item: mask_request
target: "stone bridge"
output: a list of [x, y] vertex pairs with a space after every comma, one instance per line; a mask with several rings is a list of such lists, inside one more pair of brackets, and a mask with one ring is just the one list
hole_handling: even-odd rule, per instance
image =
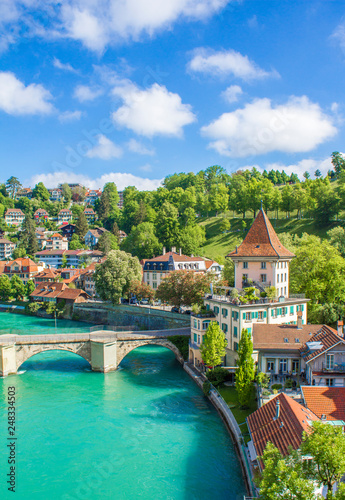
[[169, 339], [171, 335], [183, 335], [190, 336], [190, 327], [181, 329], [138, 332], [121, 332], [99, 331], [90, 333], [72, 334], [30, 335], [0, 335], [0, 376], [5, 376], [16, 373], [22, 364], [27, 360], [38, 353], [53, 350], [59, 350], [72, 352], [82, 357], [89, 362], [93, 371], [107, 372], [115, 370], [127, 354], [138, 347], [146, 345], [159, 345], [170, 349], [181, 363], [185, 362], [179, 350]]

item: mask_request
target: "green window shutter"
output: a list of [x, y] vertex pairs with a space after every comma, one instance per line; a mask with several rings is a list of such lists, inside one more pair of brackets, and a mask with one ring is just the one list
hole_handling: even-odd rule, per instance
[[265, 310], [263, 316], [265, 318], [267, 317], [267, 313]]
[[293, 312], [294, 307], [292, 306], [290, 306], [290, 314], [293, 314], [294, 310]]
[[299, 306], [297, 304], [296, 308], [296, 312], [300, 311], [299, 310]]
[[258, 317], [258, 313], [256, 310], [255, 315], [256, 320]]
[[198, 334], [194, 333], [194, 342], [197, 342], [197, 335]]
[[301, 307], [302, 313], [304, 310], [304, 305], [302, 305]]
[[255, 312], [252, 312], [251, 315], [251, 317], [253, 320], [255, 316]]
[[232, 318], [234, 318], [234, 311], [232, 311]]
[[272, 308], [271, 310], [271, 316], [273, 317], [274, 316], [274, 312]]
[[243, 313], [243, 319], [244, 321], [246, 317], [246, 313]]
[[206, 304], [206, 310], [210, 310], [210, 305], [208, 304]]
[[237, 332], [237, 327], [234, 327], [234, 337], [237, 337], [238, 333]]

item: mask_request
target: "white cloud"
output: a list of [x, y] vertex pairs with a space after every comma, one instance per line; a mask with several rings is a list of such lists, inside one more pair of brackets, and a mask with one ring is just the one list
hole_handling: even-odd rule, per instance
[[155, 135], [172, 136], [181, 137], [183, 133], [183, 127], [194, 122], [197, 119], [191, 110], [191, 106], [187, 104], [183, 104], [179, 95], [168, 91], [165, 86], [154, 84], [148, 89], [142, 90], [132, 83], [128, 82], [113, 88], [113, 95], [120, 97], [123, 101], [123, 105], [118, 108], [112, 115], [113, 119], [119, 126], [126, 127], [140, 135], [151, 137]]
[[[266, 171], [273, 170], [277, 170], [281, 171], [283, 170], [289, 175], [295, 172], [302, 181], [303, 177], [303, 173], [307, 171], [313, 177], [316, 170], [320, 170], [323, 176], [327, 175], [328, 170], [333, 170], [334, 168], [331, 162], [331, 158], [329, 157], [322, 160], [308, 159], [304, 159], [294, 164], [286, 165], [279, 163], [274, 163], [266, 164], [265, 167]], [[264, 169], [259, 169], [262, 171]]]
[[92, 88], [88, 86], [82, 85], [80, 85], [75, 88], [74, 92], [73, 97], [77, 98], [80, 102], [83, 102], [95, 100], [98, 97], [103, 94], [103, 89], [102, 89], [98, 87]]
[[144, 165], [140, 167], [139, 166], [140, 170], [141, 170], [145, 172], [151, 172], [153, 169], [151, 165], [150, 164], [146, 164]]
[[82, 116], [82, 112], [78, 110], [74, 111], [66, 111], [61, 113], [58, 118], [61, 123], [69, 122], [74, 121], [80, 120]]
[[193, 51], [193, 56], [188, 64], [188, 68], [190, 71], [209, 74], [216, 76], [226, 76], [228, 75], [248, 81], [272, 76], [276, 77], [280, 75], [275, 71], [268, 72], [262, 69], [247, 57], [233, 50], [225, 50], [217, 52], [211, 49], [202, 48], [198, 48]]
[[320, 144], [336, 135], [337, 130], [333, 124], [333, 117], [325, 114], [317, 103], [313, 103], [305, 96], [299, 97], [291, 96], [286, 104], [273, 106], [270, 99], [266, 98], [254, 100], [243, 108], [222, 115], [206, 126], [201, 129], [202, 134], [213, 141], [208, 145], [224, 156], [241, 157], [263, 154], [275, 151], [293, 153], [310, 151]]
[[87, 150], [86, 156], [89, 158], [99, 158], [105, 160], [109, 160], [113, 158], [118, 158], [122, 156], [122, 149], [116, 145], [109, 139], [105, 136], [101, 134], [97, 137], [98, 144], [88, 151]]
[[70, 72], [77, 73], [77, 70], [70, 65], [72, 64], [66, 63], [62, 63], [59, 59], [55, 58], [53, 60], [53, 66], [59, 69]]
[[53, 110], [53, 106], [49, 101], [53, 98], [49, 91], [39, 84], [32, 84], [25, 86], [12, 72], [0, 72], [0, 108], [7, 113], [13, 115], [50, 114]]
[[145, 146], [141, 143], [137, 141], [134, 139], [130, 139], [130, 140], [127, 144], [128, 149], [133, 152], [139, 154], [144, 155], [148, 155], [152, 156], [156, 154], [155, 153], [154, 149], [150, 149]]
[[229, 103], [233, 103], [237, 101], [238, 101], [239, 96], [243, 94], [242, 88], [240, 86], [236, 85], [231, 85], [233, 86], [229, 86], [226, 90], [221, 93], [222, 97]]
[[345, 49], [345, 22], [341, 22], [336, 28], [332, 34], [330, 38], [336, 42], [344, 53]]
[[68, 182], [73, 183], [79, 183], [91, 189], [101, 189], [108, 182], [114, 182], [119, 190], [123, 190], [126, 186], [134, 186], [141, 190], [154, 190], [161, 186], [163, 179], [152, 179], [144, 178], [128, 173], [112, 172], [93, 179], [86, 175], [78, 174], [68, 171], [61, 171], [45, 174], [38, 174], [25, 181], [23, 185], [33, 186], [42, 181], [47, 188], [54, 188], [60, 183]]

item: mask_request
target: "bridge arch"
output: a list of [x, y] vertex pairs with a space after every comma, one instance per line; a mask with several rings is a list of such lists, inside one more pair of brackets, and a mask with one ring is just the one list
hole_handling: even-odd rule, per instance
[[91, 365], [91, 357], [90, 342], [81, 342], [72, 345], [56, 344], [50, 344], [52, 343], [44, 344], [20, 345], [16, 346], [16, 369], [18, 370], [22, 365], [24, 363], [32, 357], [43, 352], [56, 351], [60, 351], [69, 352], [77, 355], [81, 357]]
[[182, 364], [184, 363], [184, 360], [179, 349], [171, 342], [167, 339], [160, 339], [156, 338], [154, 339], [126, 341], [124, 342], [118, 341], [117, 356], [117, 367], [125, 357], [132, 351], [139, 347], [147, 345], [154, 345], [161, 346], [167, 348], [172, 351], [175, 355], [176, 359]]

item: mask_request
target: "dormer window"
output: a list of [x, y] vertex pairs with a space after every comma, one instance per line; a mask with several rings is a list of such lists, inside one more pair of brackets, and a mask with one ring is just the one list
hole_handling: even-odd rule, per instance
[[288, 338], [284, 338], [284, 343], [288, 343], [289, 342]]

